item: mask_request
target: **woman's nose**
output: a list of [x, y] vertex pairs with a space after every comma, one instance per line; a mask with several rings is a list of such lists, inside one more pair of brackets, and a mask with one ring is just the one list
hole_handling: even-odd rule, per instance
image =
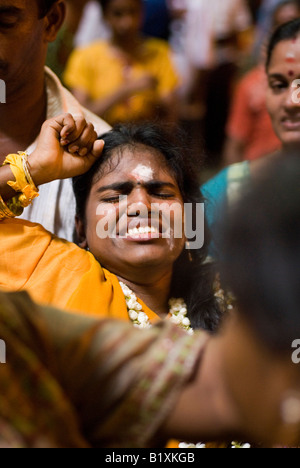
[[134, 190], [128, 198], [128, 211], [127, 213], [129, 217], [138, 217], [136, 216], [148, 217], [151, 212], [151, 198], [148, 194], [143, 188]]

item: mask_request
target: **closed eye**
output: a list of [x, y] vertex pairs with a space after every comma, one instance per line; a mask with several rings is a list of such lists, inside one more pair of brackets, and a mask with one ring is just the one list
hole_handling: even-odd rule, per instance
[[151, 195], [157, 198], [166, 199], [170, 199], [174, 198], [174, 195], [173, 194], [161, 193], [152, 193]]

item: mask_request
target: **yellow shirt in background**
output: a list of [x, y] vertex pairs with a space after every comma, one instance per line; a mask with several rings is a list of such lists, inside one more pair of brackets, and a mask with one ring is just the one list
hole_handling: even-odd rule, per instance
[[[116, 276], [103, 268], [101, 266], [92, 254], [81, 249], [74, 244], [59, 239], [45, 230], [42, 226], [21, 220], [6, 220], [0, 223], [0, 289], [7, 291], [27, 291], [36, 302], [45, 305], [50, 305], [68, 311], [75, 311], [87, 314], [124, 320], [129, 320], [125, 298]], [[144, 311], [153, 323], [159, 320], [159, 317], [140, 301]]]
[[158, 84], [155, 90], [143, 91], [115, 106], [104, 115], [111, 125], [123, 122], [150, 119], [155, 115], [156, 107], [160, 100], [175, 91], [179, 84], [179, 79], [172, 62], [169, 46], [165, 42], [154, 39], [144, 40], [143, 50], [138, 59], [133, 60], [131, 64], [126, 64], [118, 54], [107, 41], [98, 41], [85, 48], [75, 50], [71, 56], [64, 75], [64, 81], [69, 88], [85, 92], [93, 102], [112, 95], [126, 82], [140, 78], [147, 74], [156, 78]]

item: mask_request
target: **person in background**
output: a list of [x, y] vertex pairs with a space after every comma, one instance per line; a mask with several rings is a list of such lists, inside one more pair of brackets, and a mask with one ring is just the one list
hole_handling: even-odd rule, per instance
[[142, 27], [143, 9], [142, 0], [101, 0], [105, 20], [111, 29], [112, 35], [110, 40], [96, 42], [88, 47], [76, 50], [72, 54], [64, 76], [64, 81], [81, 103], [98, 115], [103, 117], [112, 125], [119, 123], [131, 121], [155, 120], [159, 117], [165, 121], [175, 122], [177, 118], [176, 105], [176, 92], [179, 84], [179, 80], [172, 63], [170, 50], [167, 44], [155, 39], [144, 39], [141, 32]]
[[199, 109], [199, 113], [201, 117], [201, 107], [205, 106], [205, 112], [203, 136], [210, 162], [220, 158], [223, 148], [225, 127], [229, 111], [232, 87], [241, 53], [245, 51], [248, 35], [252, 25], [251, 15], [245, 0], [225, 0], [221, 2], [214, 0], [208, 2], [204, 0], [192, 0], [186, 3], [186, 25], [184, 53], [189, 71], [189, 80], [186, 86], [185, 97], [186, 104], [190, 104], [193, 110], [197, 101]]
[[[78, 102], [61, 84], [57, 77], [45, 65], [48, 44], [55, 40], [65, 16], [65, 6], [63, 0], [7, 0], [0, 3], [0, 79], [6, 83], [6, 104], [0, 105], [0, 163], [2, 164], [7, 155], [26, 149], [30, 155], [36, 147], [37, 140], [42, 124], [47, 118], [51, 118], [64, 112], [72, 112], [78, 116], [85, 117], [94, 124], [98, 136], [111, 128], [105, 122], [82, 107]], [[23, 218], [41, 224], [48, 230], [65, 239], [72, 240], [75, 226], [74, 218], [75, 214], [75, 202], [71, 180], [48, 183], [42, 187], [36, 204], [25, 209]]]
[[[300, 141], [300, 103], [296, 80], [300, 78], [300, 18], [279, 27], [272, 35], [267, 48], [266, 69], [268, 83], [267, 92], [267, 108], [270, 115], [275, 133], [281, 142], [283, 151], [295, 150], [296, 154], [299, 153]], [[230, 166], [222, 171], [202, 187], [202, 192], [207, 200], [206, 209], [206, 214], [213, 236], [214, 241], [218, 244], [219, 232], [219, 221], [227, 219], [229, 210], [240, 197], [244, 187], [251, 179], [255, 179], [266, 165], [280, 157], [281, 153], [277, 152], [259, 160], [247, 161]], [[212, 247], [212, 255], [218, 257], [218, 247], [215, 243]]]
[[[281, 143], [274, 131], [270, 117], [268, 113], [266, 103], [267, 79], [264, 66], [265, 58], [265, 46], [262, 55], [262, 63], [244, 77], [241, 81], [237, 88], [227, 126], [227, 141], [225, 146], [224, 161], [225, 165], [230, 165], [242, 161], [247, 160], [251, 161], [268, 155], [280, 149]], [[277, 7], [273, 13], [271, 30], [273, 31], [281, 25], [300, 17], [300, 4], [299, 0], [284, 0]]]

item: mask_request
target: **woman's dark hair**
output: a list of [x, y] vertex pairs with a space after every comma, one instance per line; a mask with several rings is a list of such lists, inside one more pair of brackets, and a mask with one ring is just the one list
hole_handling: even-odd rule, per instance
[[58, 0], [38, 0], [39, 7], [40, 11], [40, 17], [43, 18], [48, 13], [50, 9]]
[[273, 162], [262, 179], [251, 187], [238, 206], [226, 221], [224, 232], [223, 252], [224, 256], [223, 273], [223, 279], [226, 285], [232, 289], [238, 301], [239, 311], [254, 328], [264, 343], [275, 352], [291, 352], [292, 342], [300, 337], [300, 160], [298, 155], [292, 156], [285, 155], [280, 162]]
[[[184, 203], [191, 203], [195, 212], [197, 204], [204, 201], [199, 188], [199, 166], [183, 148], [182, 143], [178, 144], [179, 139], [174, 136], [175, 132], [168, 132], [153, 124], [145, 124], [141, 125], [122, 125], [101, 137], [105, 142], [104, 153], [88, 173], [74, 179], [73, 184], [77, 207], [77, 215], [84, 223], [87, 202], [91, 188], [101, 173], [102, 168], [116, 151], [129, 147], [134, 147], [138, 145], [143, 145], [158, 151], [164, 156], [167, 166], [176, 179], [182, 195]], [[176, 297], [183, 297], [186, 301], [189, 313], [189, 317], [194, 328], [202, 328], [214, 332], [218, 327], [222, 313], [218, 303], [214, 296], [214, 269], [212, 265], [205, 262], [207, 258], [207, 247], [210, 241], [210, 236], [207, 226], [205, 226], [205, 246], [201, 249], [188, 251], [184, 249], [180, 257], [175, 264], [173, 278], [171, 296]], [[122, 157], [122, 151], [119, 156]]]
[[274, 50], [279, 43], [284, 41], [296, 39], [300, 34], [300, 18], [289, 22], [281, 26], [276, 29], [271, 37], [268, 47], [267, 52], [266, 67], [267, 71], [271, 62]]

